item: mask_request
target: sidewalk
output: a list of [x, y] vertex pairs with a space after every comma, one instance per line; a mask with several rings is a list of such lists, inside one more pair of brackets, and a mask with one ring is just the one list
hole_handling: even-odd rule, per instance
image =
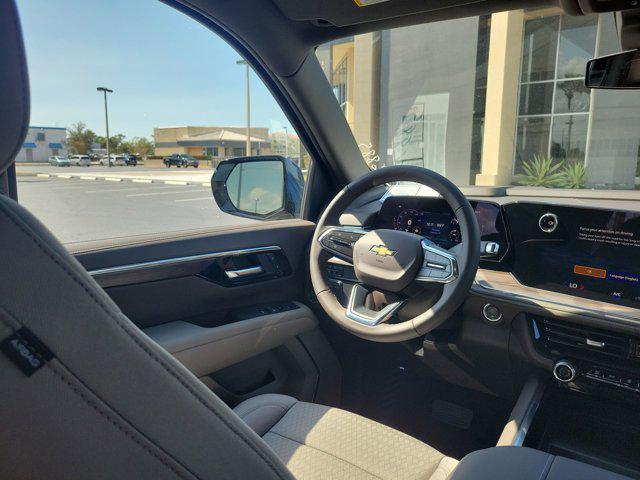
[[103, 171], [97, 172], [86, 169], [81, 172], [77, 171], [70, 171], [68, 172], [64, 169], [56, 168], [54, 172], [47, 168], [34, 168], [26, 169], [22, 168], [17, 171], [17, 177], [30, 176], [34, 176], [42, 178], [52, 178], [94, 181], [103, 181], [120, 182], [124, 181], [136, 183], [161, 183], [171, 185], [189, 185], [210, 186], [211, 177], [214, 172], [210, 170], [160, 171], [147, 170], [135, 171], [119, 171], [107, 172]]

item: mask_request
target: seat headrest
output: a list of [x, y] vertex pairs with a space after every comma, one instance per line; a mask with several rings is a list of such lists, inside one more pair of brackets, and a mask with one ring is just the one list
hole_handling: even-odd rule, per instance
[[14, 160], [22, 145], [28, 129], [30, 104], [29, 97], [29, 85], [25, 53], [17, 9], [14, 0], [0, 0], [0, 173], [4, 172]]

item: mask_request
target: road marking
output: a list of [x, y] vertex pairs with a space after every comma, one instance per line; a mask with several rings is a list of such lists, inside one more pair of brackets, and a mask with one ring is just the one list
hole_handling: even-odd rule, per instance
[[209, 187], [212, 185], [209, 183], [202, 183], [201, 185], [204, 187]]
[[35, 176], [39, 177], [44, 178], [49, 178], [52, 176], [49, 174], [38, 174]]
[[96, 177], [94, 176], [80, 176], [80, 179], [85, 180], [96, 180]]
[[[105, 188], [93, 190], [88, 190], [83, 193], [92, 193], [115, 192], [138, 191], [164, 190], [176, 188], [171, 186], [142, 186], [142, 185], [134, 187], [129, 186], [123, 183], [124, 184], [118, 185], [122, 188]], [[84, 184], [83, 188], [88, 188], [88, 186]]]
[[208, 190], [201, 189], [203, 190], [185, 190], [166, 192], [144, 193], [135, 194], [131, 194], [125, 195], [128, 197], [152, 196], [159, 195], [180, 194], [187, 194], [196, 192], [201, 191], [203, 192]]
[[106, 181], [119, 182], [123, 181], [122, 180], [122, 178], [107, 177], [103, 179]]
[[203, 197], [184, 199], [179, 199], [173, 201], [175, 202], [181, 202], [200, 201], [207, 200], [211, 201], [212, 200], [212, 196], [206, 196], [208, 197]]
[[165, 180], [164, 183], [168, 185], [186, 185], [189, 184], [185, 181], [181, 181]]
[[153, 182], [153, 180], [149, 179], [132, 179], [132, 182], [135, 183], [145, 183], [149, 184]]
[[67, 179], [71, 179], [73, 177], [70, 175], [63, 175], [59, 174], [58, 173], [57, 178]]

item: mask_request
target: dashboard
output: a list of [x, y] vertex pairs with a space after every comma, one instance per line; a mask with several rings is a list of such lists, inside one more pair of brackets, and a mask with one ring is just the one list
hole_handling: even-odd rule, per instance
[[[491, 241], [498, 249], [489, 254], [483, 251], [480, 268], [510, 272], [520, 285], [640, 309], [640, 212], [573, 206], [566, 206], [520, 201], [504, 204], [474, 199], [471, 204], [476, 212], [483, 244]], [[385, 199], [374, 221], [374, 229], [384, 228], [407, 231], [424, 236], [440, 246], [449, 249], [462, 241], [458, 221], [447, 203], [441, 198], [410, 196], [390, 196]]]

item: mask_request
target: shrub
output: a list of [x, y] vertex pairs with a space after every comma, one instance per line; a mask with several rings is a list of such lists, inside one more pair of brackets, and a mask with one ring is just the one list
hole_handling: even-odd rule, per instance
[[565, 164], [559, 176], [559, 187], [564, 188], [579, 189], [585, 187], [586, 179], [586, 168], [584, 164], [579, 162], [569, 164]]
[[534, 155], [532, 160], [523, 162], [523, 169], [526, 174], [517, 175], [516, 180], [520, 185], [546, 187], [550, 188], [559, 186], [561, 179], [561, 174], [557, 171], [563, 166], [562, 162], [554, 163], [552, 158], [546, 157], [539, 155]]

